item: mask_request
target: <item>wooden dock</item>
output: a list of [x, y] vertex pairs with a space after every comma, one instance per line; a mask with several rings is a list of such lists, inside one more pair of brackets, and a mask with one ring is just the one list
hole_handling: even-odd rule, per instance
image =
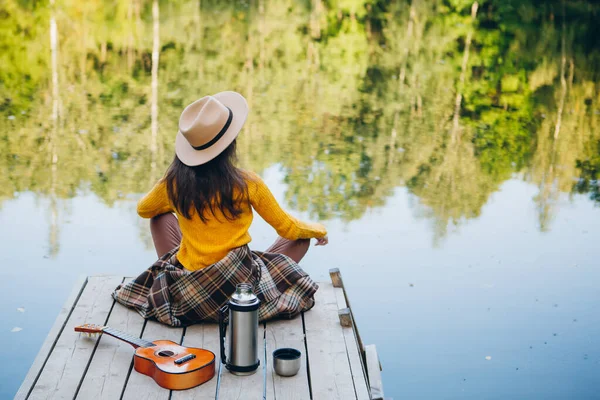
[[[64, 306], [17, 394], [15, 399], [198, 399], [273, 399], [358, 400], [383, 399], [379, 359], [374, 346], [363, 346], [339, 272], [337, 269], [329, 271], [333, 282], [320, 282], [316, 296], [316, 307], [295, 319], [268, 322], [260, 325], [260, 337], [264, 338], [259, 350], [261, 366], [256, 374], [242, 377], [232, 375], [224, 368], [220, 368], [212, 380], [198, 387], [183, 391], [169, 391], [158, 386], [152, 379], [133, 370], [133, 349], [129, 344], [107, 336], [91, 339], [73, 331], [75, 326], [87, 323], [107, 325], [148, 340], [168, 339], [189, 347], [199, 347], [211, 350], [216, 355], [220, 366], [218, 328], [217, 324], [199, 324], [184, 328], [172, 328], [143, 318], [136, 312], [124, 307], [113, 300], [111, 294], [115, 287], [129, 278], [120, 276], [96, 276], [83, 279], [77, 285]], [[296, 376], [284, 378], [273, 373], [271, 354], [278, 347], [294, 347], [302, 351], [302, 368]]]

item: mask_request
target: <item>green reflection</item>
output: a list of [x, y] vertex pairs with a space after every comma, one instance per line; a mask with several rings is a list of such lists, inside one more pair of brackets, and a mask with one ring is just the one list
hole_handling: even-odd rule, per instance
[[540, 230], [549, 229], [560, 193], [588, 193], [593, 201], [600, 201], [597, 179], [600, 169], [600, 31], [597, 23], [600, 7], [593, 2], [441, 1], [381, 1], [341, 0], [220, 2], [216, 1], [70, 1], [36, 2], [5, 0], [0, 6], [0, 139], [1, 158], [0, 201], [14, 197], [17, 192], [33, 191], [50, 199], [52, 228], [50, 235], [51, 253], [58, 251], [58, 200], [76, 196], [80, 190], [93, 192], [109, 205], [128, 195], [145, 192], [170, 162], [179, 114], [184, 106], [202, 95], [232, 88], [248, 97], [252, 112], [240, 141], [241, 164], [258, 171], [278, 163], [285, 170], [288, 205], [321, 219], [338, 218], [349, 221], [361, 218], [367, 210], [383, 205], [397, 187], [404, 186], [415, 196], [416, 212], [434, 220], [434, 241], [445, 237], [448, 226], [479, 215], [488, 198], [507, 179], [517, 176], [540, 187], [534, 201], [538, 210]]

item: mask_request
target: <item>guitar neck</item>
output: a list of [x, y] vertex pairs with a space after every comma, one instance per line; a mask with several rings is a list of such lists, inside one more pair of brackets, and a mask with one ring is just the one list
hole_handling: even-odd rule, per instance
[[134, 336], [133, 336], [112, 328], [107, 327], [103, 329], [103, 333], [107, 334], [111, 336], [126, 342], [130, 344], [135, 348], [142, 347], [151, 347], [156, 345], [151, 342]]

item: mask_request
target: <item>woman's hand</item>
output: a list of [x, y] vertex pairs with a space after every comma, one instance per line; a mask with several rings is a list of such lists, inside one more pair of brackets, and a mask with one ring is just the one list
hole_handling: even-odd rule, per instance
[[328, 244], [328, 237], [327, 235], [322, 238], [318, 238], [316, 239], [317, 241], [315, 245], [316, 246], [324, 246]]

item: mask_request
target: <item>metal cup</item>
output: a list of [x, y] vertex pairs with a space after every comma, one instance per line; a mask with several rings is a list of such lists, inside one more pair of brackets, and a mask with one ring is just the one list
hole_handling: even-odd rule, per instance
[[300, 369], [301, 365], [301, 351], [291, 348], [281, 348], [273, 351], [273, 367], [275, 371], [278, 375], [287, 377], [296, 375]]

